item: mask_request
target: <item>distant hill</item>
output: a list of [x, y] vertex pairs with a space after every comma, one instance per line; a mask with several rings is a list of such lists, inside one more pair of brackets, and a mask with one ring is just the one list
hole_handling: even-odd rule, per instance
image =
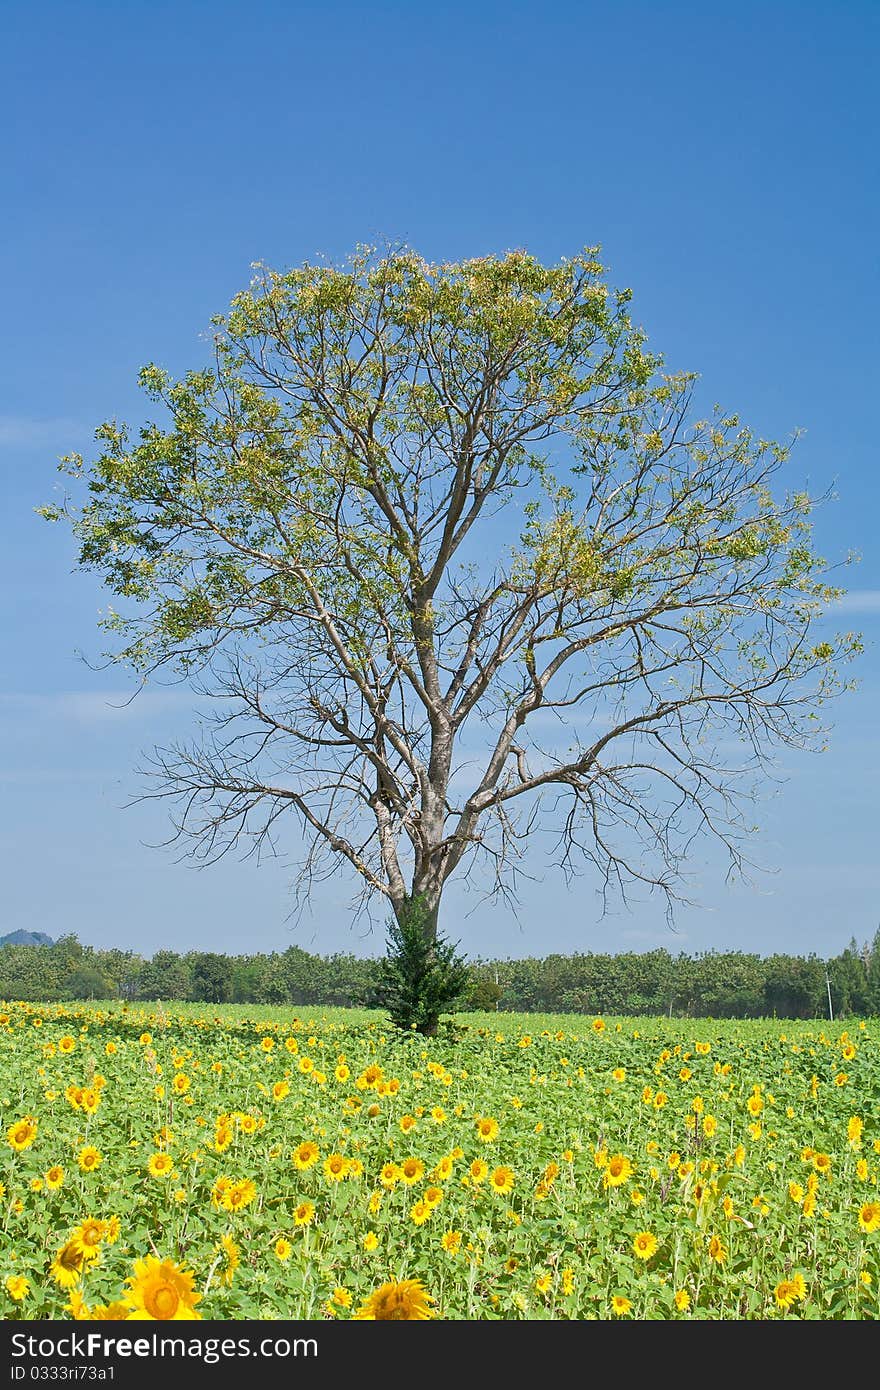
[[24, 930], [16, 930], [0, 938], [0, 948], [7, 945], [43, 945], [50, 946], [54, 944], [53, 939], [44, 933], [40, 932], [31, 932]]

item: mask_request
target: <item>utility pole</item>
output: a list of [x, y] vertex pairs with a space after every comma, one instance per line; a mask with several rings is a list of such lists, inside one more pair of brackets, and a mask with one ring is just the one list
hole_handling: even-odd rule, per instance
[[832, 999], [829, 975], [826, 968], [825, 976], [828, 999], [829, 1020], [833, 1023], [834, 1019], [832, 1004]]

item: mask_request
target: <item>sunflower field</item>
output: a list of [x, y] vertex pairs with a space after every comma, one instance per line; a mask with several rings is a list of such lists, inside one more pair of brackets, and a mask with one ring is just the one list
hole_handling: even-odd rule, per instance
[[374, 1014], [331, 1010], [284, 1014], [247, 1006], [97, 1007], [11, 1003], [0, 1010], [0, 1296], [3, 1319], [766, 1319], [874, 1319], [880, 1310], [880, 1055], [876, 1022], [833, 1025], [594, 1018], [502, 1014], [462, 1016], [455, 1034], [429, 1040], [398, 1034]]

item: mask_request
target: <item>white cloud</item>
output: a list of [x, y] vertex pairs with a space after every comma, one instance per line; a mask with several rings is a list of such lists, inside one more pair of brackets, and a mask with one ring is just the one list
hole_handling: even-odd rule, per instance
[[33, 692], [16, 692], [0, 694], [0, 708], [12, 714], [18, 713], [44, 719], [61, 720], [84, 724], [151, 718], [168, 710], [194, 709], [198, 699], [191, 691], [167, 689], [163, 690], [146, 689], [135, 693], [124, 690], [100, 692], [92, 691], [63, 691], [51, 693]]
[[0, 448], [21, 448], [56, 447], [62, 450], [67, 450], [83, 439], [88, 430], [81, 422], [69, 417], [56, 417], [41, 419], [23, 416], [0, 415]]
[[831, 613], [839, 612], [863, 615], [870, 615], [880, 613], [880, 590], [874, 589], [868, 589], [860, 590], [856, 589], [848, 592], [836, 603], [831, 607]]
[[53, 785], [60, 783], [98, 783], [107, 780], [101, 772], [80, 769], [56, 768], [0, 770], [0, 785], [19, 786]]

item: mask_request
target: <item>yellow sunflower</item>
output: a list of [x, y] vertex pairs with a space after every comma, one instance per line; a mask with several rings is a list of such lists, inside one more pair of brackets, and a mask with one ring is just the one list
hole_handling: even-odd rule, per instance
[[77, 1238], [70, 1238], [57, 1252], [50, 1267], [50, 1276], [62, 1289], [68, 1289], [78, 1282], [82, 1272], [85, 1256], [83, 1246]]
[[235, 1272], [240, 1264], [241, 1256], [240, 1249], [229, 1234], [223, 1234], [216, 1252], [225, 1257], [223, 1273], [223, 1281], [228, 1286], [232, 1285]]
[[339, 1153], [332, 1153], [325, 1161], [323, 1167], [324, 1173], [329, 1182], [340, 1182], [347, 1176], [349, 1169], [349, 1160]]
[[658, 1243], [656, 1238], [651, 1232], [640, 1232], [633, 1238], [632, 1247], [637, 1258], [647, 1261], [653, 1257], [658, 1247]]
[[80, 1099], [80, 1106], [88, 1115], [94, 1115], [99, 1107], [101, 1102], [101, 1092], [99, 1088], [94, 1087], [82, 1088]]
[[29, 1147], [35, 1141], [38, 1126], [37, 1121], [33, 1116], [28, 1115], [14, 1122], [7, 1130], [7, 1142], [16, 1152], [20, 1152]]
[[97, 1259], [100, 1245], [105, 1236], [106, 1222], [93, 1217], [87, 1217], [73, 1233], [71, 1238], [79, 1241], [83, 1249], [83, 1256], [85, 1260]]
[[215, 1151], [221, 1153], [225, 1152], [233, 1142], [235, 1131], [231, 1119], [224, 1122], [218, 1121], [215, 1130], [214, 1147]]
[[717, 1235], [713, 1235], [708, 1242], [708, 1252], [712, 1260], [722, 1265], [726, 1259], [728, 1253], [721, 1240]]
[[612, 1154], [604, 1168], [603, 1184], [606, 1188], [619, 1186], [626, 1182], [633, 1174], [633, 1166], [629, 1158], [621, 1154]]
[[513, 1190], [515, 1180], [515, 1176], [512, 1170], [506, 1166], [499, 1166], [492, 1171], [490, 1178], [490, 1185], [493, 1191], [499, 1194], [506, 1194]]
[[126, 1282], [129, 1287], [122, 1301], [132, 1310], [129, 1315], [130, 1320], [198, 1320], [202, 1316], [194, 1309], [201, 1296], [195, 1292], [193, 1286], [194, 1276], [171, 1260], [159, 1260], [151, 1255], [134, 1263], [133, 1274]]
[[315, 1207], [310, 1201], [302, 1201], [295, 1209], [293, 1213], [293, 1219], [296, 1226], [301, 1227], [309, 1225], [314, 1218], [315, 1212]]
[[791, 1281], [783, 1280], [776, 1285], [774, 1291], [774, 1296], [777, 1306], [786, 1312], [797, 1299], [798, 1296], [794, 1285]]
[[246, 1179], [231, 1184], [224, 1192], [221, 1199], [221, 1203], [224, 1209], [233, 1213], [243, 1210], [247, 1206], [256, 1198], [257, 1190], [252, 1180]]
[[293, 1153], [293, 1161], [296, 1168], [301, 1171], [307, 1170], [317, 1162], [319, 1157], [319, 1148], [313, 1141], [305, 1141], [299, 1145]]
[[392, 1190], [401, 1179], [402, 1176], [401, 1171], [397, 1164], [393, 1162], [389, 1162], [382, 1166], [379, 1176], [379, 1181], [385, 1189]]
[[413, 1157], [408, 1157], [400, 1166], [400, 1172], [401, 1180], [407, 1185], [412, 1185], [420, 1181], [424, 1174], [425, 1170], [425, 1165], [420, 1159]]
[[860, 1209], [858, 1219], [860, 1228], [867, 1233], [872, 1233], [880, 1228], [880, 1203], [876, 1202], [870, 1202], [862, 1205]]
[[437, 1315], [432, 1307], [434, 1300], [418, 1278], [383, 1284], [370, 1295], [355, 1315], [355, 1320], [427, 1320]]

